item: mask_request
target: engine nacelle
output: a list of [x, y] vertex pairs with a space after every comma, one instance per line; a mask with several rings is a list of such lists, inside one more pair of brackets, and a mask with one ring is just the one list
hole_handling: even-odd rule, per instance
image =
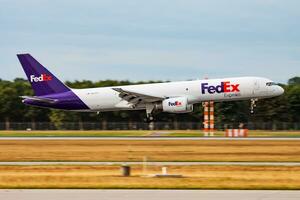
[[193, 110], [193, 106], [192, 104], [188, 104], [188, 101], [186, 97], [178, 97], [176, 98], [172, 98], [166, 99], [162, 101], [162, 108], [163, 112], [176, 113], [185, 113], [192, 112]]

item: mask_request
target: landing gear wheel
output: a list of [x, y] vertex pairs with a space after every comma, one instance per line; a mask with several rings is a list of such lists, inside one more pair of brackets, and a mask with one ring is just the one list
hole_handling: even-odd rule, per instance
[[146, 119], [144, 120], [149, 123], [154, 121], [154, 117], [152, 115], [148, 115]]
[[257, 106], [256, 103], [258, 100], [256, 97], [255, 99], [251, 99], [250, 102], [250, 113], [253, 114], [254, 112], [254, 108]]

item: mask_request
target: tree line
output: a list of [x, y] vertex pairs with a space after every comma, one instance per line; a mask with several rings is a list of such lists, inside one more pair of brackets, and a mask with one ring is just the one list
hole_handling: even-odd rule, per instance
[[[105, 112], [98, 115], [95, 113], [84, 113], [63, 111], [27, 106], [23, 104], [20, 96], [29, 95], [29, 96], [34, 94], [28, 81], [21, 78], [17, 78], [12, 81], [0, 80], [0, 122], [52, 122], [56, 123], [71, 122], [98, 122], [102, 121], [111, 122], [143, 122], [145, 118], [145, 111], [127, 111]], [[280, 85], [285, 89], [285, 93], [281, 96], [269, 99], [259, 100], [256, 108], [254, 114], [251, 114], [249, 109], [250, 101], [224, 102], [215, 103], [215, 119], [216, 123], [253, 122], [300, 122], [300, 77], [290, 78], [287, 84]], [[156, 121], [173, 122], [173, 121], [184, 122], [201, 122], [203, 117], [203, 109], [201, 104], [194, 105], [194, 112], [185, 114], [178, 114], [160, 113], [156, 115]], [[88, 88], [110, 86], [126, 85], [148, 83], [154, 83], [153, 81], [145, 82], [138, 82], [107, 80], [94, 82], [86, 80], [81, 81], [67, 81], [65, 84], [72, 88]]]

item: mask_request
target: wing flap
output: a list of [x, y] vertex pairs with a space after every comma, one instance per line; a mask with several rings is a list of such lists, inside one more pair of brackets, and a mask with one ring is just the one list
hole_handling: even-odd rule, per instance
[[118, 92], [119, 93], [119, 97], [128, 102], [132, 104], [132, 105], [136, 105], [140, 103], [149, 103], [163, 100], [165, 98], [159, 97], [158, 97], [150, 95], [139, 93], [127, 90], [125, 90], [121, 88], [111, 88], [114, 90]]

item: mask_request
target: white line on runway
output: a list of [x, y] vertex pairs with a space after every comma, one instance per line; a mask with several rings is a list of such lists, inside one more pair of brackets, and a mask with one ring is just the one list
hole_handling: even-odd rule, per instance
[[29, 136], [25, 137], [2, 137], [4, 136], [0, 137], [0, 140], [239, 140], [262, 141], [270, 140], [274, 141], [291, 140], [300, 140], [300, 137], [258, 137], [240, 138], [236, 138], [216, 137], [50, 137], [46, 136], [42, 137], [33, 137]]
[[17, 190], [8, 189], [4, 190], [0, 190], [0, 199], [11, 200], [74, 200], [97, 200], [101, 199], [110, 200], [157, 200], [161, 199], [166, 200], [214, 200], [280, 200], [300, 200], [300, 191], [266, 190], [94, 190], [86, 189], [82, 190], [78, 189], [74, 190], [59, 189], [53, 189], [49, 190], [45, 189], [41, 190], [40, 189], [28, 190]]
[[[204, 165], [222, 165], [249, 166], [300, 166], [300, 162], [147, 162], [147, 165], [158, 166], [166, 166], [170, 165], [181, 166]], [[19, 166], [38, 165], [139, 165], [146, 164], [143, 162], [59, 162], [55, 161], [53, 162], [0, 162], [0, 166], [3, 165], [15, 165]]]

